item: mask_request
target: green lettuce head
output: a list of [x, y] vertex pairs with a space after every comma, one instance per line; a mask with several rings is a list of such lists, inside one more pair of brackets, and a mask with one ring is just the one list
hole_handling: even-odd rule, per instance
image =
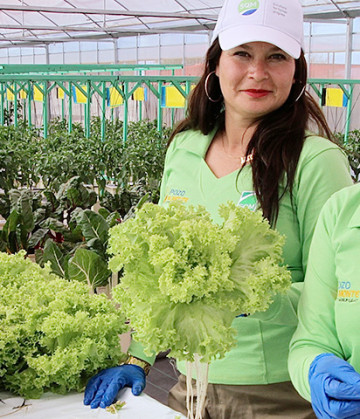
[[116, 308], [115, 304], [103, 295], [90, 295], [87, 285], [76, 281], [70, 282], [51, 273], [48, 267], [43, 268], [27, 259], [23, 251], [14, 255], [0, 254], [0, 385], [13, 392], [27, 398], [37, 398], [47, 391], [64, 394], [72, 390], [82, 391], [88, 379], [101, 369], [117, 365], [127, 357], [121, 350], [119, 334], [127, 330], [124, 315]]
[[224, 222], [219, 225], [213, 222], [204, 207], [185, 206], [175, 201], [165, 208], [148, 202], [136, 213], [136, 217], [114, 227], [110, 230], [109, 251], [112, 255], [109, 265], [113, 271], [125, 270], [121, 282], [113, 291], [113, 296], [130, 319], [132, 327], [136, 330], [135, 339], [143, 344], [147, 353], [164, 351], [170, 348], [172, 356], [180, 360], [194, 361], [194, 354], [198, 354], [204, 362], [223, 357], [235, 343], [235, 330], [230, 326], [235, 317], [243, 313], [251, 314], [257, 311], [266, 310], [277, 292], [285, 292], [290, 284], [290, 274], [285, 267], [281, 268], [283, 237], [269, 226], [260, 213], [237, 207], [233, 202], [222, 205], [219, 210]]

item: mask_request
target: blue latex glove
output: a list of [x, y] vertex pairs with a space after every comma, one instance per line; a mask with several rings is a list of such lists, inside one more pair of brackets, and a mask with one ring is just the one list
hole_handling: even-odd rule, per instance
[[122, 365], [107, 369], [106, 369], [97, 374], [89, 380], [85, 390], [84, 403], [85, 405], [89, 405], [93, 408], [104, 408], [113, 403], [119, 390], [127, 386], [132, 388], [132, 393], [136, 396], [141, 394], [146, 384], [146, 376], [144, 371], [140, 366], [134, 365]]
[[341, 419], [345, 418], [360, 419], [360, 376], [350, 364], [342, 359], [332, 354], [325, 353], [317, 356], [313, 361], [309, 370], [309, 380], [311, 395], [312, 406], [318, 418], [325, 419], [334, 418]]

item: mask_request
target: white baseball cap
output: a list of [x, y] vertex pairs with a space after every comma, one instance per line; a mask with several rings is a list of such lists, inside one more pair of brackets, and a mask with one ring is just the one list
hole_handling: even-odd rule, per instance
[[275, 45], [296, 59], [299, 57], [303, 48], [303, 14], [301, 5], [298, 0], [225, 0], [221, 10], [213, 33], [212, 42], [218, 37], [221, 49], [228, 50], [245, 43], [260, 41], [270, 43]]

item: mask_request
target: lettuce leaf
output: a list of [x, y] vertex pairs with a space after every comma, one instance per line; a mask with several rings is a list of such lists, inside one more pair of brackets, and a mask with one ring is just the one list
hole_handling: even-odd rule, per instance
[[0, 384], [7, 389], [26, 398], [39, 398], [45, 390], [63, 394], [71, 390], [82, 391], [88, 379], [101, 369], [116, 365], [125, 358], [119, 343], [119, 334], [124, 332], [127, 328], [124, 315], [118, 310], [112, 302], [103, 295], [90, 295], [86, 284], [75, 281], [69, 282], [51, 273], [49, 267], [42, 268], [24, 257], [25, 251], [14, 255], [0, 254]]
[[134, 338], [142, 343], [147, 353], [171, 350], [171, 355], [181, 360], [193, 361], [195, 353], [200, 355], [204, 363], [223, 356], [235, 344], [235, 332], [231, 326], [234, 317], [244, 313], [248, 314], [267, 309], [277, 292], [285, 292], [290, 285], [290, 273], [282, 265], [282, 249], [284, 238], [263, 219], [260, 213], [241, 208], [230, 202], [220, 207], [219, 212], [224, 221], [219, 225], [214, 223], [204, 207], [185, 206], [175, 201], [165, 208], [148, 202], [136, 213], [136, 217], [110, 229], [109, 251], [112, 255], [108, 266], [114, 271], [125, 270], [121, 283], [113, 289], [113, 297], [121, 306], [136, 331]]

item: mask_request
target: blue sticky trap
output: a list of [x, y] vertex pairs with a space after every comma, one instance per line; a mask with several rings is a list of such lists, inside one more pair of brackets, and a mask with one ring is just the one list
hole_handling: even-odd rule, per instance
[[166, 107], [166, 86], [162, 86], [161, 89], [161, 107]]

